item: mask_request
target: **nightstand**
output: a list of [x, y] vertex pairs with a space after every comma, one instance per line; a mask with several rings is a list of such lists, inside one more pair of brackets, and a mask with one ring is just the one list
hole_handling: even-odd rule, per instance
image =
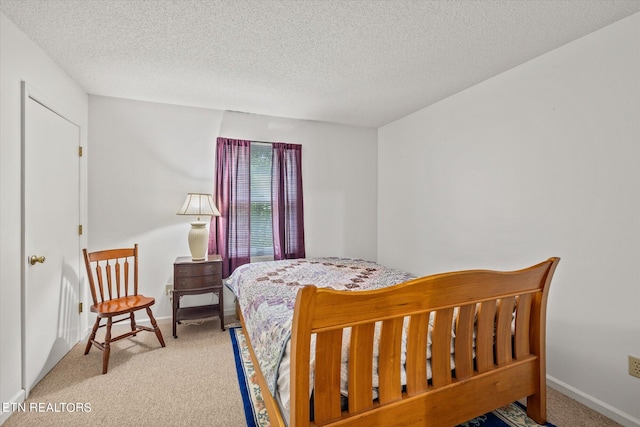
[[[176, 326], [181, 320], [191, 320], [219, 316], [221, 328], [224, 332], [224, 314], [223, 291], [221, 264], [222, 260], [219, 255], [209, 255], [207, 260], [199, 261], [193, 261], [191, 257], [178, 257], [174, 263], [173, 311], [173, 336], [177, 339]], [[180, 307], [180, 299], [185, 295], [207, 294], [212, 293], [218, 295], [218, 303], [191, 307]]]

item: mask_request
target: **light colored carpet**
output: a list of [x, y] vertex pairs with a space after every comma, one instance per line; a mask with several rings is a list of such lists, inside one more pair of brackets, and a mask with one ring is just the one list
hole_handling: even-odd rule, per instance
[[178, 324], [178, 339], [173, 339], [170, 320], [159, 320], [166, 346], [162, 348], [153, 333], [145, 332], [112, 344], [109, 371], [105, 376], [101, 374], [102, 352], [94, 348], [84, 357], [85, 343], [78, 343], [32, 391], [26, 403], [89, 403], [91, 411], [87, 413], [15, 412], [2, 427], [25, 426], [77, 426], [98, 425], [106, 427], [115, 426], [219, 426], [229, 427], [245, 425], [242, 402], [235, 369], [229, 332], [220, 330], [218, 319], [210, 319], [197, 324]]
[[[53, 426], [62, 425], [70, 427], [92, 425], [109, 426], [203, 426], [238, 427], [246, 425], [236, 373], [229, 331], [221, 331], [217, 318], [178, 325], [178, 339], [173, 339], [170, 319], [158, 321], [167, 346], [162, 348], [153, 333], [141, 333], [137, 336], [119, 341], [112, 345], [109, 373], [101, 375], [102, 353], [94, 347], [87, 357], [83, 355], [85, 343], [79, 343], [32, 391], [25, 404], [27, 412], [15, 412], [2, 427], [28, 426]], [[549, 389], [548, 398], [549, 421], [559, 427], [596, 427], [619, 425], [556, 391]], [[66, 412], [66, 404], [71, 403], [90, 408], [90, 412]], [[28, 411], [32, 404], [38, 405], [46, 412]], [[61, 412], [47, 411], [47, 404], [51, 410], [65, 410]]]

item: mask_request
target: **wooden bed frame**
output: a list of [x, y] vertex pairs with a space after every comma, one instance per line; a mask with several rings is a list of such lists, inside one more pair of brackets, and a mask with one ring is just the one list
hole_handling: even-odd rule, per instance
[[[513, 402], [527, 397], [527, 415], [541, 425], [546, 423], [546, 368], [545, 345], [546, 307], [549, 285], [560, 258], [551, 259], [522, 270], [507, 272], [476, 270], [447, 273], [424, 277], [390, 287], [372, 291], [348, 292], [307, 286], [298, 291], [292, 327], [290, 387], [291, 391], [290, 426], [412, 426], [423, 425], [454, 426]], [[340, 369], [342, 329], [352, 327], [348, 371], [348, 409], [342, 408], [340, 392]], [[285, 426], [284, 418], [261, 373], [249, 337], [245, 333], [272, 426]], [[375, 322], [381, 322], [378, 370], [379, 381], [378, 398], [374, 400], [372, 393], [373, 336]], [[409, 316], [406, 359], [407, 387], [400, 386], [400, 365], [403, 318]], [[310, 344], [312, 334], [316, 334], [315, 379], [313, 386], [313, 422], [310, 406]], [[427, 331], [431, 334], [431, 379], [427, 382]], [[455, 325], [455, 353], [451, 355], [452, 325]], [[433, 325], [429, 325], [430, 313], [436, 313]], [[451, 365], [451, 357], [455, 358], [455, 370]], [[244, 329], [243, 314], [238, 313]]]

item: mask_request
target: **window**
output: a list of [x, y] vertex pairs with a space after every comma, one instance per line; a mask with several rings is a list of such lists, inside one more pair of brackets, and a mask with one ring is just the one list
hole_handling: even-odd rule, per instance
[[221, 254], [223, 278], [228, 277], [238, 267], [252, 261], [272, 259], [279, 260], [305, 257], [302, 185], [302, 145], [285, 143], [263, 143], [218, 137], [216, 152], [216, 203], [221, 215], [212, 218], [209, 240], [209, 254]]
[[251, 188], [250, 199], [251, 212], [250, 217], [250, 255], [252, 259], [258, 257], [266, 259], [273, 259], [274, 252], [273, 245], [272, 218], [271, 187], [272, 149], [271, 144], [251, 142], [250, 153], [250, 184]]

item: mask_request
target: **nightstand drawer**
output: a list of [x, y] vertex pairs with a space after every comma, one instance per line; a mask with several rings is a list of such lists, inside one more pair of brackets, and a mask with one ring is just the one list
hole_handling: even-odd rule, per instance
[[175, 269], [175, 273], [181, 277], [201, 276], [212, 275], [216, 276], [220, 276], [220, 270], [221, 266], [220, 263], [207, 263], [205, 264], [191, 264], [177, 265]]
[[219, 280], [219, 276], [207, 275], [209, 276], [189, 277], [182, 277], [174, 278], [174, 289], [182, 290], [199, 288], [211, 286], [217, 286], [221, 285]]

